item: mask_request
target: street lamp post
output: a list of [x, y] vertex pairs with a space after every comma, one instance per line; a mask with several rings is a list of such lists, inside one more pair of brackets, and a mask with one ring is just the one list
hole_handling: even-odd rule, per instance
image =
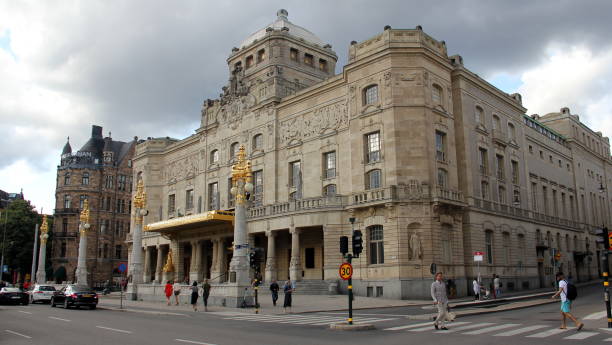
[[10, 200], [6, 200], [2, 199], [0, 201], [4, 201], [8, 203], [4, 212], [5, 213], [5, 217], [3, 233], [2, 250], [0, 264], [0, 280], [2, 280], [4, 271], [4, 254], [6, 237], [6, 233], [8, 214], [8, 207]]
[[49, 236], [48, 233], [48, 225], [47, 216], [43, 214], [42, 224], [40, 228], [41, 233], [40, 236], [40, 243], [38, 265], [38, 270], [36, 274], [36, 282], [40, 284], [44, 284], [47, 280], [46, 275], [46, 268], [45, 270], [46, 262], [46, 244]]
[[85, 199], [83, 204], [83, 208], [80, 215], [80, 221], [79, 226], [80, 238], [78, 256], [78, 260], [76, 272], [76, 278], [77, 284], [82, 285], [88, 285], [87, 276], [88, 276], [86, 259], [87, 257], [87, 233], [90, 227], [89, 220], [89, 213], [90, 213], [87, 199]]

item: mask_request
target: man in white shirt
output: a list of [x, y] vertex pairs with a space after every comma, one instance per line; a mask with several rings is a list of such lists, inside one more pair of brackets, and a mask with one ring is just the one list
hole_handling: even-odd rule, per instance
[[563, 273], [560, 272], [556, 274], [556, 278], [558, 282], [559, 289], [551, 298], [555, 298], [560, 295], [561, 303], [561, 307], [562, 323], [560, 329], [566, 329], [566, 318], [570, 318], [576, 325], [578, 332], [583, 328], [584, 324], [576, 319], [570, 312], [571, 310], [571, 301], [567, 297], [568, 290], [567, 286], [568, 284], [564, 277]]
[[500, 297], [501, 293], [501, 281], [498, 275], [497, 276], [495, 273], [493, 282], [495, 291], [495, 298], [496, 298]]
[[473, 283], [473, 290], [475, 298], [475, 301], [478, 301], [480, 296], [480, 285], [476, 278], [474, 278]]
[[181, 284], [177, 281], [175, 281], [174, 285], [173, 283], [173, 288], [175, 299], [176, 305], [179, 305], [179, 295], [181, 291]]
[[440, 329], [445, 330], [449, 330], [445, 325], [445, 321], [449, 321], [448, 310], [448, 300], [446, 292], [446, 285], [443, 280], [443, 276], [441, 272], [437, 272], [435, 276], [435, 280], [431, 286], [431, 295], [435, 305], [436, 305], [438, 310], [438, 314], [436, 319], [434, 323], [434, 327], [436, 330]]

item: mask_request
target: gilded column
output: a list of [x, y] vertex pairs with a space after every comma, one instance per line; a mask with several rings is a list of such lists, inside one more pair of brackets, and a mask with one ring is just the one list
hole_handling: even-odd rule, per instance
[[272, 231], [266, 231], [266, 235], [268, 240], [267, 245], [267, 253], [265, 271], [265, 281], [269, 283], [277, 279], [277, 272], [276, 255], [275, 251], [276, 245], [275, 241], [276, 237], [276, 233]]
[[76, 278], [77, 284], [82, 285], [88, 285], [87, 277], [88, 275], [86, 262], [87, 256], [87, 232], [90, 227], [89, 220], [89, 213], [90, 213], [87, 199], [85, 198], [83, 208], [81, 212], [79, 220], [80, 220], [79, 225], [80, 239], [79, 243], [78, 258], [76, 273]]
[[164, 257], [162, 247], [161, 245], [157, 245], [156, 249], [157, 249], [156, 269], [155, 270], [155, 283], [162, 284], [166, 282], [162, 282], [162, 275], [163, 263]]
[[139, 179], [137, 186], [136, 193], [134, 196], [132, 204], [134, 207], [134, 228], [132, 232], [132, 253], [130, 265], [128, 273], [131, 279], [128, 289], [129, 298], [135, 300], [137, 297], [137, 285], [143, 283], [142, 242], [142, 233], [144, 217], [147, 213], [146, 208], [146, 194], [144, 190], [144, 183], [142, 179]]
[[36, 282], [40, 284], [45, 284], [47, 279], [46, 276], [45, 264], [46, 258], [46, 245], [48, 237], [49, 237], [48, 232], [48, 223], [46, 215], [43, 215], [43, 218], [41, 227], [39, 255], [38, 268], [36, 275]]
[[289, 271], [289, 276], [292, 281], [297, 281], [301, 280], [302, 276], [301, 257], [300, 259], [301, 250], [300, 246], [299, 229], [292, 227], [290, 230], [291, 236], [292, 234], [291, 241], [292, 245], [291, 250], [291, 255]]

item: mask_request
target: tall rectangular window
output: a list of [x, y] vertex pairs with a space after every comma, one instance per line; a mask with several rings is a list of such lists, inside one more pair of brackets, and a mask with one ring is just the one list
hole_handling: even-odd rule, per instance
[[435, 132], [436, 138], [435, 137], [436, 144], [436, 159], [439, 161], [446, 161], [446, 134], [442, 132], [438, 131]]
[[235, 206], [235, 194], [234, 196], [231, 192], [232, 187], [233, 189], [233, 184], [231, 176], [230, 178], [228, 178], [227, 196], [228, 198], [228, 207], [230, 208], [234, 208]]
[[84, 203], [86, 199], [87, 201], [87, 196], [85, 195], [80, 195], [79, 200], [79, 208], [82, 209], [84, 208]]
[[70, 178], [71, 176], [69, 172], [66, 172], [64, 176], [64, 185], [70, 185]]
[[324, 72], [327, 72], [327, 61], [323, 59], [319, 59], [319, 69]]
[[366, 189], [374, 189], [381, 188], [382, 185], [381, 181], [382, 177], [381, 174], [381, 170], [377, 169], [369, 171], [366, 175]]
[[366, 162], [369, 163], [376, 162], [380, 161], [380, 147], [381, 149], [380, 140], [380, 132], [375, 132], [366, 135]]
[[64, 198], [64, 208], [71, 208], [71, 196], [69, 195], [65, 195]]
[[254, 206], [261, 206], [263, 203], [263, 195], [264, 185], [263, 174], [263, 170], [258, 170], [253, 172], [253, 194], [251, 198], [252, 202]]
[[301, 162], [299, 161], [294, 161], [296, 162], [291, 162], [289, 168], [289, 186], [291, 187], [298, 188], [301, 184], [302, 177], [301, 168]]
[[194, 190], [192, 189], [190, 189], [186, 191], [185, 198], [186, 202], [185, 207], [186, 210], [192, 210], [194, 206]]
[[487, 150], [483, 148], [479, 148], [479, 170], [481, 174], [486, 175], [488, 172], [488, 159]]
[[290, 59], [297, 62], [298, 60], [299, 53], [297, 49], [291, 48], [290, 51]]
[[488, 229], [485, 233], [485, 247], [487, 264], [493, 264], [493, 232], [489, 230]]
[[313, 66], [314, 57], [310, 54], [306, 53], [304, 55], [304, 64], [308, 65], [309, 66]]
[[532, 200], [533, 206], [533, 210], [535, 211], [539, 211], [538, 207], [537, 188], [537, 184], [532, 182], [531, 187]]
[[64, 232], [64, 233], [68, 231], [68, 220], [67, 218], [63, 218], [62, 221], [62, 232]]
[[368, 228], [369, 234], [369, 251], [368, 255], [370, 264], [384, 264], [384, 252], [383, 229], [383, 225], [375, 225]]
[[517, 161], [512, 160], [511, 162], [512, 176], [512, 182], [515, 184], [519, 184], [520, 182], [520, 177], [519, 166]]
[[218, 184], [219, 183], [215, 182], [214, 183], [210, 183], [208, 187], [208, 210], [218, 210], [219, 208], [219, 193]]
[[121, 191], [126, 191], [127, 183], [126, 185], [127, 180], [127, 176], [123, 175], [119, 175], [118, 178], [118, 189]]
[[498, 189], [498, 195], [499, 203], [502, 204], [506, 204], [506, 190], [503, 186], [499, 186]]
[[168, 197], [168, 213], [169, 215], [173, 215], [175, 211], [175, 194], [170, 194]]
[[549, 213], [548, 202], [547, 188], [546, 186], [542, 186], [542, 195], [543, 205], [542, 203], [543, 208], [543, 212], [544, 214], [548, 214]]
[[323, 156], [324, 162], [324, 178], [332, 178], [336, 177], [336, 154], [335, 150], [330, 152], [324, 153], [324, 158]]
[[487, 200], [489, 199], [489, 185], [487, 181], [481, 181], [481, 195], [482, 199]]
[[82, 176], [82, 184], [85, 185], [89, 185], [89, 174], [88, 172], [84, 172]]
[[504, 180], [505, 178], [504, 163], [504, 156], [500, 155], [496, 155], [497, 174], [497, 178], [501, 180]]

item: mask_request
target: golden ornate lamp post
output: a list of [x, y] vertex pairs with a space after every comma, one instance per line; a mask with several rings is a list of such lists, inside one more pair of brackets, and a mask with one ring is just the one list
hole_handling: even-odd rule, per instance
[[88, 231], [90, 227], [89, 219], [90, 215], [89, 205], [86, 198], [83, 203], [83, 208], [80, 214], [79, 221], [80, 219], [79, 226], [80, 238], [78, 256], [78, 260], [76, 272], [76, 278], [77, 284], [82, 285], [88, 285], [87, 276], [88, 276], [86, 260], [87, 258], [87, 241]]
[[146, 207], [146, 193], [144, 190], [144, 184], [143, 179], [140, 179], [137, 184], [136, 194], [134, 195], [132, 204], [134, 207], [134, 228], [132, 232], [132, 252], [131, 259], [128, 270], [128, 274], [130, 278], [128, 289], [128, 298], [135, 300], [137, 297], [137, 285], [144, 282], [143, 275], [142, 252], [142, 234], [144, 217], [148, 214]]
[[46, 244], [49, 236], [48, 233], [49, 228], [48, 227], [48, 223], [47, 216], [43, 214], [42, 226], [41, 224], [40, 230], [41, 232], [39, 238], [40, 238], [40, 242], [38, 268], [36, 275], [36, 282], [43, 284], [47, 281], [45, 268], [46, 262]]

